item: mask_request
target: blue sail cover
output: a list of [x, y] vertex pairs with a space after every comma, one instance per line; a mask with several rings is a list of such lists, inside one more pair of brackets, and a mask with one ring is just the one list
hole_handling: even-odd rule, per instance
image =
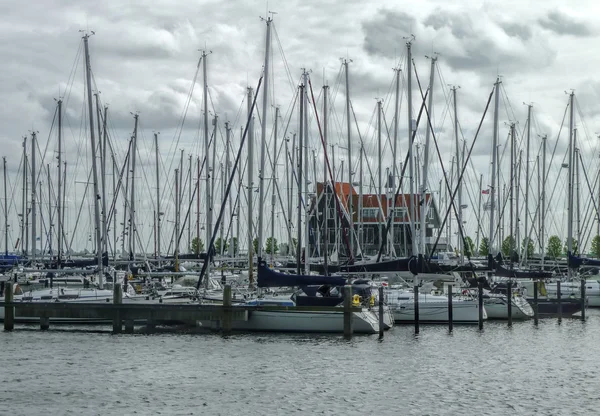
[[298, 286], [321, 285], [342, 286], [346, 284], [346, 279], [341, 277], [327, 276], [321, 276], [285, 274], [271, 270], [267, 267], [265, 262], [261, 261], [258, 265], [258, 273], [257, 283], [258, 287], [285, 287]]
[[581, 266], [600, 266], [600, 260], [597, 259], [583, 258], [576, 256], [575, 256], [570, 253], [569, 252], [568, 259], [568, 266], [571, 268], [577, 268]]

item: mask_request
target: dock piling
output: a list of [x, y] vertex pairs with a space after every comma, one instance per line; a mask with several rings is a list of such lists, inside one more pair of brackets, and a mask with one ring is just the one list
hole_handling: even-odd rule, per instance
[[483, 330], [483, 283], [481, 279], [479, 279], [478, 282], [478, 324], [479, 330]]
[[581, 305], [582, 311], [581, 316], [581, 320], [584, 321], [586, 320], [586, 310], [585, 312], [586, 306], [586, 281], [584, 277], [581, 277]]
[[379, 309], [379, 339], [383, 339], [384, 335], [384, 289], [381, 285], [378, 289], [379, 305], [378, 303]]
[[452, 300], [453, 296], [453, 287], [452, 285], [448, 285], [448, 316], [449, 328], [449, 332], [453, 332], [453, 304]]
[[124, 321], [125, 333], [128, 334], [132, 334], [134, 331], [134, 320], [132, 319], [128, 319]]
[[48, 330], [50, 325], [49, 322], [49, 317], [46, 315], [42, 315], [40, 318], [40, 329], [43, 330]]
[[230, 284], [225, 284], [223, 292], [223, 314], [222, 329], [223, 335], [227, 335], [227, 334], [231, 333], [232, 327], [232, 292]]
[[557, 292], [558, 312], [558, 322], [560, 323], [562, 320], [562, 309], [561, 290], [561, 283], [559, 279], [557, 282]]
[[5, 289], [5, 302], [7, 305], [5, 305], [4, 324], [4, 331], [12, 331], [14, 328], [14, 315], [15, 317], [14, 307], [8, 305], [8, 303], [13, 303], [13, 286], [12, 282], [7, 282]]
[[538, 281], [533, 281], [534, 295], [533, 307], [534, 315], [534, 323], [537, 327], [538, 323], [539, 316], [538, 299], [538, 285], [539, 285]]
[[348, 285], [344, 285], [344, 337], [349, 340], [353, 334], [353, 312], [351, 311], [352, 303], [352, 286]]
[[[121, 312], [118, 308], [114, 311], [113, 322], [113, 333], [116, 334], [122, 332], [122, 327]], [[122, 291], [122, 287], [120, 283], [114, 283], [113, 294], [113, 304], [117, 305], [122, 303], [123, 292]]]
[[507, 310], [508, 322], [508, 326], [512, 326], [512, 300], [513, 296], [512, 289], [512, 281], [509, 280], [507, 283]]
[[419, 287], [417, 283], [415, 281], [414, 290], [414, 318], [415, 330], [415, 334], [419, 334], [420, 330], [419, 321]]

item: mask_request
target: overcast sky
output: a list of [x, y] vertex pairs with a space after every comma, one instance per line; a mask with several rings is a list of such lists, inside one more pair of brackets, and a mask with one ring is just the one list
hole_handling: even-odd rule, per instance
[[[402, 76], [398, 163], [404, 159], [407, 141], [406, 90], [406, 39], [413, 35], [412, 51], [420, 81], [425, 89], [429, 79], [430, 57], [438, 55], [434, 92], [433, 120], [445, 168], [449, 172], [454, 149], [452, 116], [449, 112], [449, 85], [458, 86], [458, 118], [468, 150], [497, 75], [501, 77], [500, 142], [505, 148], [509, 122], [517, 122], [518, 142], [523, 140], [527, 117], [526, 103], [533, 103], [530, 192], [537, 192], [535, 159], [539, 154], [540, 136], [548, 135], [548, 160], [555, 145], [555, 170], [550, 175], [549, 194], [557, 183], [556, 213], [552, 216], [549, 234], [567, 235], [563, 217], [564, 181], [559, 174], [569, 135], [563, 131], [556, 144], [571, 89], [576, 92], [578, 137], [591, 182], [596, 179], [598, 150], [596, 133], [600, 128], [600, 82], [596, 51], [600, 34], [592, 22], [600, 7], [594, 2], [467, 1], [450, 6], [447, 1], [391, 2], [330, 1], [238, 2], [156, 0], [150, 3], [137, 0], [92, 2], [50, 0], [0, 4], [3, 68], [0, 74], [0, 144], [7, 161], [12, 187], [9, 220], [12, 246], [19, 235], [17, 214], [21, 208], [19, 164], [23, 137], [37, 130], [40, 152], [55, 174], [56, 129], [51, 128], [58, 96], [65, 100], [65, 157], [69, 171], [69, 234], [74, 226], [85, 185], [89, 171], [89, 138], [84, 117], [84, 93], [81, 30], [96, 32], [90, 39], [91, 69], [103, 104], [108, 104], [111, 141], [121, 164], [133, 126], [133, 112], [140, 112], [138, 192], [138, 227], [145, 249], [152, 252], [151, 228], [155, 197], [153, 131], [160, 131], [161, 169], [166, 227], [173, 221], [173, 159], [184, 148], [185, 157], [202, 155], [201, 104], [201, 70], [183, 129], [178, 130], [202, 48], [213, 53], [208, 56], [208, 81], [211, 101], [210, 113], [219, 115], [218, 164], [223, 162], [224, 121], [230, 120], [237, 138], [246, 106], [246, 86], [256, 87], [264, 62], [265, 24], [260, 18], [276, 11], [272, 43], [272, 75], [268, 105], [281, 107], [280, 135], [297, 133], [297, 120], [288, 114], [303, 68], [308, 69], [316, 97], [325, 81], [330, 87], [333, 106], [330, 128], [330, 142], [347, 147], [344, 104], [346, 95], [340, 58], [350, 59], [350, 96], [359, 127], [352, 125], [353, 164], [356, 168], [361, 137], [376, 183], [377, 151], [375, 118], [376, 98], [383, 99], [384, 117], [392, 136], [394, 112], [393, 68], [400, 67]], [[483, 189], [489, 183], [493, 104], [488, 112], [472, 155], [473, 169], [468, 171], [471, 200], [466, 202], [467, 233], [474, 236], [479, 174], [483, 174]], [[89, 248], [89, 205], [84, 205], [74, 248]], [[442, 171], [435, 152], [430, 151], [430, 189], [437, 192]], [[315, 122], [311, 122], [311, 146], [323, 160]], [[389, 140], [384, 144], [383, 171], [392, 165]], [[415, 119], [421, 102], [413, 73], [413, 103]], [[274, 118], [271, 109], [266, 122], [271, 133]], [[277, 230], [282, 226], [281, 207], [277, 207]], [[339, 147], [335, 158], [339, 168], [344, 155]], [[285, 161], [279, 160], [279, 176], [283, 176]], [[424, 145], [424, 131], [421, 127], [417, 140]], [[118, 222], [122, 222], [123, 207], [118, 206]], [[163, 251], [171, 237], [164, 236]], [[508, 153], [502, 162], [508, 170]]]

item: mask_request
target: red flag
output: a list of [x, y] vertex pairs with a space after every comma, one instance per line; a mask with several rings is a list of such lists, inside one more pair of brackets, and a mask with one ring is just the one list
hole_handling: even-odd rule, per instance
[[481, 191], [483, 193], [481, 194], [486, 194], [486, 195], [490, 193], [490, 190], [489, 189], [486, 189]]

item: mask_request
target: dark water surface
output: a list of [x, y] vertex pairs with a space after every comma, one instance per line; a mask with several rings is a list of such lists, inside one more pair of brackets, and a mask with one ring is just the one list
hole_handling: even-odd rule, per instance
[[357, 415], [508, 415], [519, 414], [566, 415], [600, 414], [600, 311], [588, 311], [588, 322], [565, 320], [559, 325], [556, 320], [543, 320], [537, 329], [531, 321], [516, 323], [511, 329], [503, 322], [486, 322], [483, 333], [472, 327], [457, 327], [450, 336], [445, 326], [422, 326], [420, 335], [416, 337], [412, 326], [394, 327], [380, 343], [375, 336], [357, 336], [347, 342], [339, 336], [262, 334], [241, 334], [224, 338], [217, 334], [163, 331], [154, 334], [112, 335], [105, 326], [85, 331], [56, 327], [44, 332], [32, 327], [20, 326], [12, 333], [0, 332], [0, 415], [127, 415], [131, 414], [282, 415], [294, 414]]

